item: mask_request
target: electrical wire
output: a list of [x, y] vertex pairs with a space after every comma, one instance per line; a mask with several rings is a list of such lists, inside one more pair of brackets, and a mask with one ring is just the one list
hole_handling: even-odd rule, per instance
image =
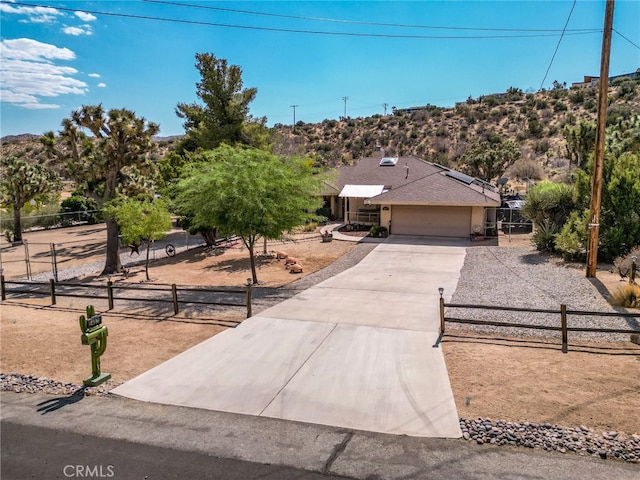
[[[301, 16], [245, 10], [184, 3], [161, 0], [142, 0], [143, 2], [182, 7], [193, 8], [244, 14], [251, 15], [293, 19], [311, 21], [377, 26], [407, 28], [430, 29], [455, 30], [519, 32], [561, 32], [561, 30], [553, 29], [492, 28], [472, 27], [459, 27], [409, 24], [385, 23], [356, 20], [337, 19], [333, 18]], [[585, 32], [592, 33], [601, 31], [597, 29], [577, 29], [575, 30], [568, 30], [574, 32]]]
[[561, 35], [559, 39], [546, 72], [540, 86], [539, 90], [542, 90], [544, 83], [545, 82], [556, 55], [558, 51], [563, 38], [576, 4], [577, 0], [574, 0]]
[[621, 34], [621, 33], [614, 29], [612, 29], [612, 31], [621, 37], [632, 45], [636, 48], [640, 50], [640, 46], [636, 44], [625, 36]]
[[[509, 35], [454, 35], [450, 36], [444, 35], [413, 35], [368, 33], [336, 32], [312, 30], [289, 29], [273, 27], [264, 27], [245, 25], [222, 23], [149, 16], [109, 12], [83, 9], [82, 11], [90, 14], [117, 17], [169, 22], [185, 24], [231, 28], [249, 30], [309, 34], [332, 36], [363, 37], [374, 38], [429, 39], [453, 39], [468, 40], [491, 39], [556, 37], [557, 33], [540, 33]], [[0, 4], [5, 4], [13, 6], [26, 6], [40, 8], [53, 8], [60, 11], [75, 12], [78, 8], [53, 7], [46, 5], [22, 2], [0, 2]], [[562, 35], [582, 35], [595, 33], [601, 30], [595, 30], [578, 31]]]

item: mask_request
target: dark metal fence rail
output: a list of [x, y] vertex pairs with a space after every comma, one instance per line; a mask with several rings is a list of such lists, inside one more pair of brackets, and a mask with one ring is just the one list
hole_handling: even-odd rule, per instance
[[[602, 312], [575, 310], [568, 310], [565, 304], [561, 304], [559, 310], [553, 309], [526, 308], [469, 304], [445, 303], [441, 296], [440, 301], [440, 335], [433, 346], [438, 347], [445, 333], [446, 322], [453, 323], [480, 325], [540, 330], [560, 331], [562, 335], [562, 353], [568, 353], [568, 332], [591, 332], [633, 334], [640, 334], [640, 329], [626, 329], [591, 327], [567, 327], [567, 315], [612, 317], [627, 318], [640, 318], [640, 313]], [[473, 319], [465, 319], [445, 316], [445, 308], [478, 309], [493, 311], [508, 311], [534, 313], [555, 314], [560, 316], [560, 326], [532, 324], [527, 324], [499, 321], [492, 321]]]
[[[148, 286], [137, 286], [117, 285], [110, 281], [105, 285], [96, 285], [80, 283], [69, 283], [59, 284], [53, 279], [47, 282], [7, 281], [0, 274], [0, 284], [1, 300], [6, 300], [8, 294], [22, 294], [50, 296], [52, 305], [56, 304], [56, 297], [70, 297], [99, 299], [108, 300], [109, 310], [113, 309], [116, 300], [123, 301], [172, 303], [174, 314], [179, 313], [180, 304], [216, 305], [221, 306], [246, 307], [246, 318], [252, 317], [252, 286], [248, 285], [244, 288], [232, 288], [228, 289], [214, 288], [179, 287], [175, 285], [155, 284]], [[238, 298], [238, 301], [232, 301], [222, 300], [210, 301], [191, 299], [183, 297], [179, 299], [179, 293], [201, 293], [221, 294]], [[134, 296], [116, 296], [116, 290], [124, 290], [134, 291], [140, 294], [144, 292], [161, 292], [167, 294], [165, 298], [151, 297], [142, 295]], [[69, 287], [76, 289], [84, 289], [92, 291], [81, 293], [63, 291]], [[7, 289], [7, 285], [26, 286], [33, 288], [15, 288]], [[106, 291], [106, 295], [96, 294], [96, 291]]]

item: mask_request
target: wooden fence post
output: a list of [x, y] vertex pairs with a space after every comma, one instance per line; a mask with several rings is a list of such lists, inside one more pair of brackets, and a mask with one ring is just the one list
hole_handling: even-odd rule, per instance
[[251, 304], [252, 298], [252, 287], [249, 281], [246, 287], [246, 302], [247, 314], [246, 318], [250, 318], [252, 315], [252, 308]]
[[177, 292], [177, 288], [176, 284], [172, 284], [172, 298], [173, 304], [174, 314], [178, 314], [179, 312], [179, 308]]
[[51, 305], [55, 305], [56, 304], [55, 287], [55, 281], [52, 277], [49, 282], [50, 290], [51, 301]]
[[114, 307], [113, 285], [112, 281], [108, 280], [107, 284], [107, 288], [108, 300], [109, 310], [112, 310]]
[[6, 300], [6, 296], [5, 281], [4, 275], [0, 275], [0, 284], [1, 298], [3, 301]]
[[441, 295], [440, 300], [440, 335], [443, 335], [445, 331], [445, 318], [444, 314], [445, 310], [444, 303], [445, 303], [443, 298]]
[[566, 311], [567, 309], [565, 304], [561, 304], [561, 316], [562, 338], [562, 352], [567, 354], [568, 350], [568, 341], [567, 320], [567, 316]]

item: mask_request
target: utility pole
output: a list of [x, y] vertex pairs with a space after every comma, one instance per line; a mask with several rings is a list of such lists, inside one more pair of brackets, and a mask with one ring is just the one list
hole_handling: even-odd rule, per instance
[[295, 131], [296, 119], [296, 107], [298, 107], [298, 105], [294, 105], [296, 104], [292, 105], [289, 107], [293, 108], [293, 124], [292, 131]]
[[388, 115], [387, 114], [387, 109], [388, 103], [383, 103], [382, 105], [384, 109], [384, 116]]
[[588, 240], [586, 277], [596, 277], [599, 225], [604, 157], [604, 149], [608, 85], [609, 66], [614, 6], [615, 0], [606, 0], [604, 25], [599, 84], [595, 158], [593, 171]]
[[347, 113], [347, 104], [348, 96], [341, 97], [344, 102], [344, 115], [343, 117], [346, 121], [347, 116], [346, 111]]

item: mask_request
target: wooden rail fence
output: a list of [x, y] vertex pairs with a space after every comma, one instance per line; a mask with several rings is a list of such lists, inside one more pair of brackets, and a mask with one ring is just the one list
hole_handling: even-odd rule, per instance
[[[200, 288], [180, 287], [176, 285], [154, 284], [150, 286], [139, 287], [135, 286], [114, 284], [109, 280], [106, 285], [97, 285], [82, 283], [58, 283], [53, 279], [47, 282], [8, 281], [0, 274], [0, 291], [2, 301], [6, 300], [7, 293], [13, 293], [50, 296], [52, 305], [56, 304], [56, 297], [70, 297], [100, 299], [108, 300], [109, 311], [113, 309], [116, 300], [127, 301], [172, 303], [174, 314], [178, 314], [180, 304], [217, 305], [221, 306], [246, 307], [246, 318], [252, 317], [252, 286], [248, 285], [244, 288], [232, 288], [228, 289], [216, 288]], [[207, 301], [195, 299], [179, 298], [180, 292], [185, 293], [189, 292], [198, 294], [209, 293], [229, 296], [242, 299], [234, 302], [225, 300]], [[165, 296], [160, 298], [156, 297], [134, 296], [115, 296], [117, 290], [124, 291], [149, 292], [165, 292]], [[71, 293], [61, 291], [67, 287], [71, 287], [75, 290], [101, 290], [106, 293], [100, 296], [90, 292], [81, 293], [77, 292]], [[37, 288], [16, 288], [7, 289], [7, 285], [26, 286]], [[36, 289], [40, 287], [46, 287], [42, 290]]]
[[[640, 334], [640, 329], [624, 329], [589, 327], [567, 327], [567, 315], [586, 316], [617, 317], [622, 318], [640, 318], [640, 313], [602, 312], [575, 310], [568, 310], [565, 304], [561, 304], [559, 310], [553, 309], [545, 309], [510, 307], [468, 304], [446, 303], [441, 296], [440, 301], [440, 335], [433, 346], [438, 347], [445, 333], [445, 322], [465, 324], [486, 325], [494, 326], [555, 331], [560, 331], [562, 336], [562, 353], [568, 353], [568, 332], [595, 332], [629, 334]], [[476, 309], [486, 310], [552, 314], [559, 315], [560, 326], [507, 322], [457, 318], [445, 316], [445, 310], [447, 308]]]

